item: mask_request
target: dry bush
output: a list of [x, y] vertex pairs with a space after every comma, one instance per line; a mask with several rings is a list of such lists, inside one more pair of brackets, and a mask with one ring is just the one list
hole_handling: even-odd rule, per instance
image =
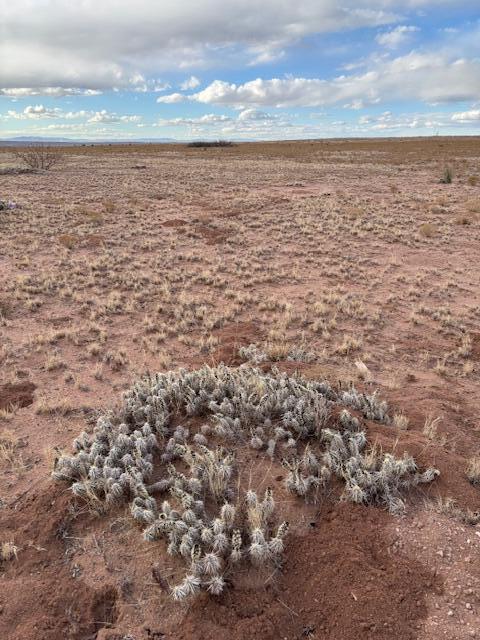
[[445, 184], [451, 184], [453, 180], [453, 171], [450, 166], [446, 166], [444, 170], [443, 174], [440, 180], [440, 183]]
[[425, 223], [419, 226], [419, 233], [423, 236], [429, 238], [435, 236], [437, 233], [437, 228], [434, 224], [430, 223]]
[[9, 541], [1, 542], [0, 549], [0, 568], [4, 562], [5, 563], [17, 558], [18, 554], [18, 548], [13, 542]]
[[480, 456], [476, 456], [471, 458], [468, 462], [467, 471], [467, 476], [472, 485], [480, 485]]
[[48, 170], [58, 164], [61, 158], [59, 150], [54, 148], [42, 145], [34, 145], [15, 149], [13, 151], [16, 158], [20, 160], [27, 165], [30, 169], [39, 170]]
[[468, 225], [472, 224], [473, 218], [471, 215], [467, 214], [460, 214], [455, 217], [454, 223], [458, 225]]
[[58, 235], [58, 240], [61, 245], [70, 250], [74, 248], [78, 241], [78, 237], [72, 234], [63, 234], [59, 236]]
[[220, 140], [216, 141], [193, 141], [187, 144], [187, 147], [196, 148], [222, 147], [229, 147], [233, 146], [233, 142], [224, 140]]

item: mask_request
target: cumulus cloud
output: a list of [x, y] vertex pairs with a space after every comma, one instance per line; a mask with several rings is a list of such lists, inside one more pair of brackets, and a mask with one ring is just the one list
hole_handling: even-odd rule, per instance
[[[418, 100], [429, 103], [445, 103], [459, 101], [472, 101], [480, 99], [480, 59], [449, 59], [445, 53], [413, 53], [392, 59], [379, 59], [365, 73], [354, 75], [343, 75], [330, 80], [315, 78], [288, 78], [258, 79], [241, 84], [229, 83], [218, 79], [199, 92], [183, 97], [183, 99], [208, 104], [227, 105], [233, 107], [260, 107], [264, 106], [285, 107], [312, 107], [341, 104], [357, 108], [384, 100]], [[176, 94], [176, 103], [182, 99]]]
[[123, 123], [132, 122], [137, 122], [141, 120], [140, 116], [136, 115], [124, 115], [120, 116], [117, 114], [104, 109], [96, 112], [88, 119], [88, 122], [93, 123], [116, 123], [125, 122]]
[[389, 31], [376, 35], [376, 41], [381, 45], [391, 49], [395, 49], [409, 41], [413, 33], [420, 31], [419, 27], [402, 25]]
[[260, 62], [276, 56], [276, 52], [311, 34], [391, 24], [398, 20], [394, 2], [389, 0], [346, 0], [340, 5], [333, 0], [298, 0], [294, 2], [243, 0], [225, 4], [224, 0], [138, 0], [134, 4], [128, 0], [112, 0], [72, 2], [68, 0], [46, 0], [39, 2], [16, 0], [2, 6], [2, 37], [0, 47], [0, 87], [4, 90], [17, 89], [32, 90], [32, 95], [61, 88], [64, 92], [101, 91], [116, 89], [149, 90], [144, 80], [157, 71], [218, 64], [229, 57], [238, 61], [239, 52]]
[[[107, 124], [130, 123], [136, 123], [141, 120], [141, 116], [137, 115], [119, 115], [114, 112], [110, 112], [104, 109], [100, 111], [78, 110], [80, 111], [65, 111], [59, 108], [47, 108], [41, 105], [30, 105], [25, 107], [23, 111], [10, 110], [2, 117], [7, 120], [11, 119], [18, 120], [27, 120], [31, 119], [36, 120], [48, 119], [67, 120], [76, 120], [81, 119], [85, 120], [85, 124], [95, 124], [102, 123]], [[52, 127], [58, 127], [64, 125], [56, 124]]]
[[459, 112], [452, 114], [451, 119], [456, 122], [467, 123], [480, 123], [480, 109], [471, 110], [462, 112]]
[[196, 88], [200, 85], [200, 81], [197, 77], [192, 75], [192, 76], [179, 85], [182, 90], [192, 90]]
[[185, 118], [161, 119], [157, 122], [159, 126], [207, 126], [216, 125], [220, 123], [230, 122], [232, 118], [226, 115], [206, 114], [197, 118]]
[[30, 105], [26, 107], [22, 112], [18, 112], [14, 110], [7, 111], [7, 118], [22, 120], [33, 119], [41, 119], [58, 118], [60, 112], [61, 114], [61, 109], [57, 108], [50, 109], [40, 104], [38, 105]]
[[309, 128], [302, 125], [293, 125], [285, 115], [272, 114], [253, 108], [243, 110], [234, 116], [212, 113], [193, 118], [183, 117], [168, 119], [160, 119], [156, 126], [163, 127], [174, 127], [186, 130], [187, 137], [217, 138], [221, 137], [258, 139], [274, 139], [279, 137], [287, 131], [292, 135], [303, 137]]
[[101, 95], [103, 92], [99, 90], [61, 87], [46, 87], [34, 86], [32, 87], [20, 87], [0, 88], [0, 96], [3, 96], [11, 98], [21, 98], [39, 96], [52, 97], [57, 98], [69, 96], [94, 96]]
[[176, 92], [177, 93], [170, 94], [156, 98], [158, 103], [173, 104], [182, 102], [187, 99], [186, 98], [183, 94]]

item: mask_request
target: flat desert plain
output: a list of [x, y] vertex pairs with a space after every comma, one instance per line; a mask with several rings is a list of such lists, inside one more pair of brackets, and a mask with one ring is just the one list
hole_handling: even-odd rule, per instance
[[[16, 203], [0, 214], [0, 637], [6, 640], [241, 640], [466, 639], [480, 636], [480, 139], [439, 137], [427, 139], [344, 140], [241, 144], [216, 148], [192, 148], [181, 145], [120, 145], [55, 147], [58, 161], [49, 171], [25, 172], [11, 147], [0, 147], [0, 199]], [[209, 411], [233, 411], [234, 391], [201, 411], [170, 403], [171, 423], [153, 434], [158, 444], [138, 463], [165, 491], [154, 496], [152, 511], [173, 509], [191, 540], [143, 534], [149, 516], [132, 517], [131, 500], [115, 482], [128, 476], [127, 455], [106, 481], [110, 500], [104, 505], [80, 471], [74, 485], [58, 471], [75, 451], [92, 461], [91, 446], [97, 447], [97, 476], [111, 445], [92, 444], [98, 419], [126, 420], [124, 395], [139, 380], [171, 371], [170, 384], [189, 374], [247, 376], [245, 403], [267, 403], [272, 386], [326, 391], [295, 420], [274, 408], [260, 425], [244, 418], [236, 440], [220, 419], [209, 425]], [[211, 518], [214, 499], [207, 496], [199, 461], [205, 451], [228, 459], [231, 487], [215, 497], [230, 503], [208, 529], [202, 499]], [[387, 473], [385, 465], [411, 457], [417, 466], [375, 493], [362, 484]], [[362, 445], [334, 459], [332, 442], [342, 450], [347, 431], [339, 424], [356, 424], [348, 437]], [[273, 529], [287, 519], [290, 527], [283, 539]], [[202, 555], [215, 536], [208, 571]], [[426, 482], [412, 481], [429, 468], [436, 470]], [[194, 542], [201, 511], [205, 532]], [[153, 425], [134, 436], [144, 444]], [[126, 442], [135, 428], [127, 423], [121, 437]], [[353, 460], [363, 475], [347, 476]], [[265, 518], [253, 523], [260, 504]], [[314, 426], [302, 433], [303, 418]], [[193, 476], [186, 479], [189, 454]]]

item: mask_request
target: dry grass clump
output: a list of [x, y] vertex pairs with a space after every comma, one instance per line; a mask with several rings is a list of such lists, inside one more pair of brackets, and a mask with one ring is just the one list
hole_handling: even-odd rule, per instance
[[480, 486], [480, 456], [476, 456], [471, 458], [468, 462], [467, 471], [467, 476], [472, 485]]
[[[239, 480], [235, 449], [248, 446], [275, 463], [281, 459], [288, 470], [286, 489], [302, 497], [326, 488], [332, 473], [345, 482], [344, 498], [360, 503], [383, 505], [396, 514], [404, 508], [402, 493], [410, 486], [431, 481], [439, 473], [432, 468], [420, 474], [413, 459], [407, 456], [401, 459], [373, 450], [364, 453], [367, 441], [359, 421], [344, 410], [335, 424], [330, 420], [333, 405], [353, 406], [371, 419], [387, 420], [387, 406], [372, 396], [358, 393], [354, 388], [336, 393], [327, 382], [309, 381], [275, 371], [268, 374], [247, 366], [235, 370], [221, 365], [189, 372], [182, 369], [144, 378], [126, 393], [122, 409], [99, 418], [92, 437], [84, 432], [73, 443], [75, 454], [58, 458], [53, 474], [54, 479], [70, 481], [74, 493], [98, 509], [130, 502], [132, 516], [143, 526], [145, 540], [167, 539], [168, 553], [181, 556], [187, 565], [186, 577], [172, 589], [173, 599], [181, 600], [202, 590], [217, 595], [225, 588], [225, 577], [242, 561], [257, 565], [279, 563], [289, 525], [277, 515], [273, 493], [268, 487], [261, 498], [251, 486], [246, 491]], [[203, 418], [206, 422], [195, 432], [172, 421], [179, 413]], [[154, 461], [159, 459], [163, 475], [150, 485], [154, 470]], [[155, 494], [164, 494], [163, 502], [158, 503]]]
[[[23, 458], [19, 450], [19, 441], [11, 431], [4, 430], [0, 436], [0, 466], [10, 471], [21, 473], [24, 468]], [[4, 417], [9, 415], [5, 412]]]
[[452, 168], [448, 166], [447, 165], [444, 169], [443, 175], [440, 179], [440, 183], [445, 184], [451, 184], [453, 180], [453, 176], [454, 176]]
[[18, 558], [18, 547], [11, 541], [3, 541], [0, 546], [0, 570], [4, 564]]
[[426, 416], [423, 429], [423, 433], [428, 439], [432, 441], [437, 440], [438, 436], [438, 425], [441, 421], [441, 417], [435, 417], [430, 414]]
[[79, 240], [78, 236], [71, 234], [62, 234], [58, 236], [58, 241], [61, 245], [70, 250], [74, 248], [77, 244]]
[[429, 238], [434, 237], [437, 233], [438, 231], [437, 226], [431, 223], [425, 223], [419, 226], [419, 233], [423, 236], [427, 238]]

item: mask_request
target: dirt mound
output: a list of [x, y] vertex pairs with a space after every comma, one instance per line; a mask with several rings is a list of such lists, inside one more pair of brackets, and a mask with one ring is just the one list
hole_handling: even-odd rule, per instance
[[47, 481], [40, 489], [34, 490], [1, 513], [0, 522], [3, 540], [14, 540], [19, 548], [18, 559], [8, 563], [0, 577], [2, 588], [0, 594], [0, 637], [12, 640], [57, 640], [62, 637], [71, 640], [85, 640], [96, 637], [98, 631], [113, 624], [117, 616], [116, 607], [117, 592], [114, 587], [105, 583], [97, 589], [93, 589], [77, 578], [74, 566], [68, 562], [65, 545], [65, 536], [72, 517], [72, 501], [71, 494]]
[[17, 383], [7, 383], [0, 386], [0, 409], [10, 409], [13, 407], [26, 407], [32, 404], [34, 399], [33, 393], [36, 387], [35, 383], [28, 381]]
[[[136, 640], [163, 638], [174, 640], [208, 640], [258, 638], [264, 640], [315, 638], [351, 640], [361, 637], [415, 639], [427, 612], [425, 600], [429, 592], [441, 593], [442, 583], [419, 561], [395, 551], [395, 536], [388, 527], [392, 517], [376, 508], [326, 502], [307, 521], [302, 533], [289, 539], [283, 568], [276, 572], [245, 569], [235, 574], [229, 588], [219, 597], [200, 596], [186, 607], [172, 602], [160, 585], [154, 584], [145, 567], [154, 565], [160, 549], [152, 543], [128, 549], [128, 559], [112, 573], [107, 567], [88, 581], [87, 574], [79, 571], [82, 544], [91, 536], [97, 545], [101, 537], [99, 526], [111, 533], [120, 514], [97, 519], [76, 505], [70, 492], [47, 481], [2, 512], [0, 523], [3, 538], [13, 537], [21, 547], [17, 560], [9, 563], [0, 579], [3, 586], [0, 597], [0, 636], [14, 640], [57, 640], [61, 638], [75, 640], [123, 638], [130, 633]], [[140, 562], [145, 572], [137, 609], [142, 624], [131, 617], [132, 604], [126, 587]], [[119, 534], [108, 537], [108, 551], [112, 558], [126, 557]], [[71, 546], [72, 541], [82, 541], [78, 558]], [[138, 539], [138, 530], [132, 533]]]
[[215, 228], [205, 225], [198, 225], [195, 229], [198, 233], [202, 235], [208, 245], [220, 244], [226, 241], [228, 234], [223, 230]]
[[392, 538], [382, 531], [389, 516], [380, 510], [344, 504], [325, 508], [308, 534], [289, 541], [284, 570], [280, 576], [260, 584], [237, 584], [217, 601], [208, 598], [196, 600], [175, 638], [186, 640], [193, 636], [202, 640], [216, 640], [227, 636], [232, 640], [242, 640], [249, 637], [265, 640], [313, 638], [352, 640], [372, 634], [377, 638], [404, 640], [416, 638], [422, 618], [426, 616], [425, 594], [430, 590], [440, 591], [441, 585], [431, 572], [419, 562], [391, 553]]
[[166, 221], [162, 223], [162, 226], [167, 227], [178, 227], [186, 225], [187, 223], [185, 220], [181, 219], [172, 219]]
[[238, 322], [213, 332], [213, 334], [219, 341], [218, 346], [209, 358], [203, 359], [209, 364], [215, 365], [221, 362], [229, 366], [236, 366], [242, 363], [244, 359], [240, 357], [238, 352], [241, 347], [246, 346], [257, 341], [261, 338], [261, 332], [258, 326], [253, 322]]

